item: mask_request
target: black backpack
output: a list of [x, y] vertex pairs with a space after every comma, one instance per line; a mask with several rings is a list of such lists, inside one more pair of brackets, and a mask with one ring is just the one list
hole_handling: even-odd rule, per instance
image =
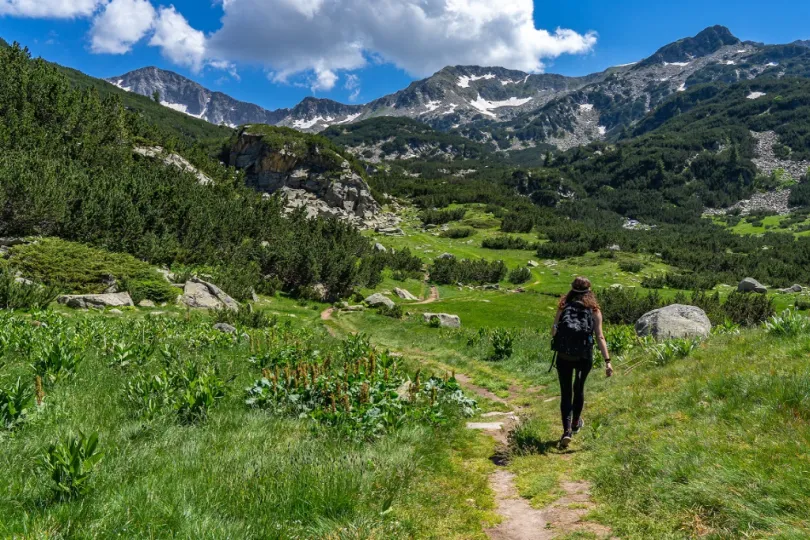
[[577, 359], [590, 359], [593, 355], [594, 337], [593, 337], [595, 326], [594, 322], [593, 311], [585, 306], [580, 302], [573, 302], [566, 305], [558, 322], [557, 330], [552, 342], [552, 350]]

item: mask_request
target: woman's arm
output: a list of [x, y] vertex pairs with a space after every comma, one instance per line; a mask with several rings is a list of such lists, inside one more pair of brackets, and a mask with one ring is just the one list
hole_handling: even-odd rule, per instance
[[562, 314], [562, 310], [558, 309], [554, 319], [554, 320], [551, 334], [553, 338], [556, 335], [559, 322], [560, 318]]
[[594, 314], [596, 330], [595, 331], [597, 345], [606, 364], [606, 376], [611, 378], [613, 371], [606, 340], [603, 330], [603, 318], [601, 312], [597, 311]]

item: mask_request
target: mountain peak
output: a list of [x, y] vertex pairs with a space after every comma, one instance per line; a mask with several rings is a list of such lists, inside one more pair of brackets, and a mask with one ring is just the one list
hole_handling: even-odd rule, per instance
[[726, 46], [739, 44], [741, 42], [726, 26], [716, 25], [705, 29], [693, 37], [684, 38], [661, 48], [654, 55], [639, 63], [636, 68], [644, 67], [654, 64], [688, 62], [696, 58], [709, 55]]

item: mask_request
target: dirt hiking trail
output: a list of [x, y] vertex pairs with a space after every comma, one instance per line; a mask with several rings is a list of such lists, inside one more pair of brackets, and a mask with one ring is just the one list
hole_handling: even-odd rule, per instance
[[437, 287], [433, 286], [431, 289], [430, 294], [428, 298], [422, 301], [412, 304], [413, 305], [425, 305], [433, 303], [440, 299], [439, 291]]
[[[498, 513], [504, 521], [485, 532], [491, 540], [550, 540], [576, 532], [589, 533], [600, 539], [613, 539], [610, 527], [584, 520], [586, 516], [596, 505], [591, 500], [591, 484], [583, 481], [564, 481], [559, 485], [565, 495], [541, 509], [533, 508], [528, 500], [520, 496], [515, 483], [515, 475], [507, 469], [509, 454], [509, 434], [519, 424], [518, 412], [489, 412], [481, 416], [481, 421], [467, 423], [467, 429], [479, 430], [492, 437], [497, 443], [496, 451], [491, 460], [499, 467], [488, 479], [494, 495]], [[477, 386], [466, 376], [457, 374], [456, 378], [465, 389], [492, 401], [508, 405], [508, 401], [483, 388]]]

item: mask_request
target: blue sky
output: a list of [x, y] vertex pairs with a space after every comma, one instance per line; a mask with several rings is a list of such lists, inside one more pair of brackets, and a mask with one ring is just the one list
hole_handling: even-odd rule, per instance
[[[677, 3], [635, 0], [612, 2], [589, 0], [546, 2], [524, 0], [388, 0], [369, 10], [369, 0], [228, 0], [175, 0], [172, 4], [151, 0], [0, 0], [0, 36], [9, 41], [18, 41], [29, 47], [33, 54], [99, 77], [111, 77], [149, 64], [176, 71], [208, 87], [268, 108], [289, 107], [311, 94], [344, 102], [365, 102], [397, 90], [447, 64], [496, 64], [518, 69], [580, 75], [647, 57], [661, 46], [714, 24], [727, 25], [740, 39], [782, 44], [798, 39], [810, 39], [810, 1], [763, 0], [682, 0]], [[569, 30], [556, 35], [557, 28]]]

